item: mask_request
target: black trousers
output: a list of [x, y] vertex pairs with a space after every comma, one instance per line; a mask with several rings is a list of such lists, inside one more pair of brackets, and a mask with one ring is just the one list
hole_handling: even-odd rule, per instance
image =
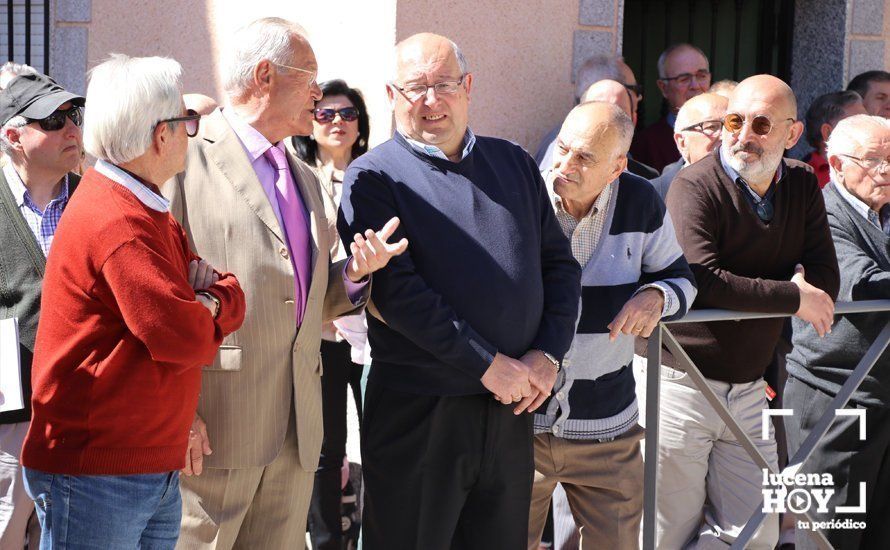
[[[833, 478], [835, 493], [828, 503], [829, 514], [817, 514], [815, 504], [810, 510], [815, 521], [827, 521], [833, 518], [842, 521], [846, 519], [867, 524], [865, 529], [845, 529], [823, 530], [830, 543], [838, 550], [873, 549], [886, 549], [890, 538], [890, 409], [866, 408], [866, 440], [859, 440], [859, 419], [854, 416], [836, 416], [827, 433], [800, 471], [807, 473], [830, 473]], [[794, 409], [794, 415], [786, 418], [789, 454], [793, 455], [829, 405], [833, 397], [792, 377], [788, 379], [785, 389], [785, 407]], [[860, 502], [860, 482], [865, 482], [866, 514], [835, 514], [836, 506], [857, 506]], [[818, 548], [804, 529], [797, 529], [796, 546], [797, 550]], [[846, 408], [863, 408], [855, 404]]]
[[321, 350], [323, 368], [322, 387], [323, 427], [324, 433], [318, 469], [315, 475], [313, 491], [308, 518], [308, 526], [313, 550], [341, 550], [343, 546], [341, 511], [341, 469], [346, 450], [347, 428], [347, 386], [351, 386], [359, 417], [362, 413], [362, 405], [360, 384], [363, 368], [351, 361], [351, 349], [349, 343], [322, 341]]
[[366, 391], [362, 433], [363, 472], [366, 492], [362, 525], [364, 550], [398, 549], [403, 550], [471, 549], [510, 550], [525, 548], [534, 468], [531, 414], [514, 415], [510, 406], [500, 404], [489, 395], [446, 397], [409, 394], [388, 389], [375, 382], [373, 369]]

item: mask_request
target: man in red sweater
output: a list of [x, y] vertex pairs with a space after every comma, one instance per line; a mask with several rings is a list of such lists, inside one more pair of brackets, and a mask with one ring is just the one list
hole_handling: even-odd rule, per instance
[[42, 530], [42, 547], [138, 548], [173, 548], [178, 537], [181, 509], [178, 472], [183, 466], [199, 393], [202, 367], [211, 363], [224, 336], [240, 328], [245, 312], [245, 297], [234, 275], [218, 273], [190, 251], [188, 241], [157, 186], [184, 169], [188, 137], [196, 135], [200, 116], [185, 110], [181, 95], [181, 66], [171, 59], [115, 56], [94, 69], [88, 91], [84, 133], [86, 150], [99, 159], [94, 169], [87, 170], [60, 223], [47, 264], [33, 367], [33, 418], [22, 453], [27, 491], [36, 504]]

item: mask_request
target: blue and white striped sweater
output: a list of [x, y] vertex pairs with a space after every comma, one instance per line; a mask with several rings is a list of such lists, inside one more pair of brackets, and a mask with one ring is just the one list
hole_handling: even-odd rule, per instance
[[679, 303], [675, 312], [664, 319], [678, 318], [684, 316], [696, 294], [694, 278], [676, 239], [672, 222], [663, 202], [648, 181], [624, 172], [616, 182], [604, 224], [605, 231], [582, 272], [581, 306], [574, 339], [565, 359], [551, 397], [534, 419], [535, 433], [549, 432], [568, 439], [605, 439], [617, 437], [634, 426], [638, 416], [632, 367], [635, 337], [622, 334], [613, 342], [609, 341], [608, 325], [631, 296], [645, 285], [653, 283], [673, 289]]

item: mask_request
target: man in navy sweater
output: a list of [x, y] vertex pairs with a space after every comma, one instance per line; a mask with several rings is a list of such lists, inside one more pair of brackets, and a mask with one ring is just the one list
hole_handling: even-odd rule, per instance
[[468, 127], [468, 101], [473, 80], [459, 47], [444, 37], [420, 33], [397, 45], [396, 76], [387, 86], [397, 125], [395, 137], [350, 164], [345, 177], [338, 230], [347, 243], [370, 222], [400, 216], [396, 238], [408, 237], [413, 248], [375, 275], [368, 334], [373, 356], [363, 421], [362, 453], [366, 487], [363, 540], [366, 550], [382, 548], [520, 548], [525, 546], [533, 470], [531, 414], [550, 394], [561, 361], [573, 338], [580, 297], [580, 269], [549, 205], [546, 188], [533, 159], [516, 145], [498, 139], [474, 136]]

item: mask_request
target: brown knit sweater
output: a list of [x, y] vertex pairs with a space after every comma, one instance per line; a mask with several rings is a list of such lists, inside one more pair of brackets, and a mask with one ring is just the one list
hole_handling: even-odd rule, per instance
[[[732, 181], [721, 165], [718, 150], [680, 172], [671, 184], [666, 202], [676, 230], [677, 237], [697, 281], [698, 293], [693, 309], [719, 308], [739, 311], [793, 313], [799, 308], [799, 291], [791, 279], [796, 263], [805, 266], [805, 280], [836, 298], [839, 288], [839, 270], [821, 193], [816, 178], [804, 163], [787, 159], [773, 199], [775, 214], [769, 225], [760, 220], [738, 183]], [[669, 326], [689, 356], [707, 378], [734, 383], [750, 382], [762, 377], [772, 358], [785, 321], [781, 318], [755, 320], [681, 324]]]

